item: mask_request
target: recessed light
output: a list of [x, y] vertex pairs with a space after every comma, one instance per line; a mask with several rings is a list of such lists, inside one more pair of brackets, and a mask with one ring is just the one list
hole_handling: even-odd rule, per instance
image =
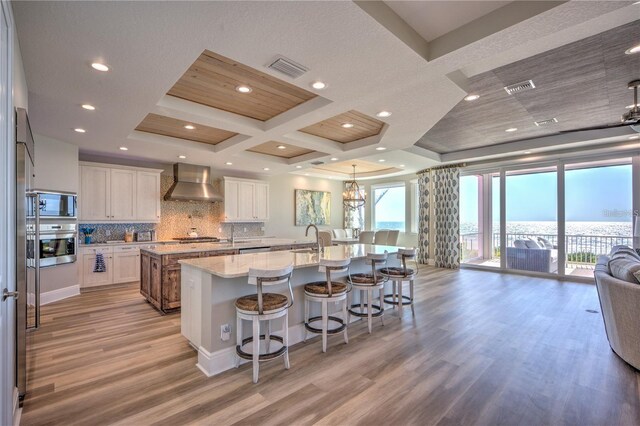
[[232, 165], [234, 163], [230, 162], [227, 162], [224, 164], [228, 165]]
[[478, 99], [479, 99], [480, 96], [476, 94], [470, 94], [463, 99], [466, 101], [474, 101]]
[[531, 151], [524, 151], [524, 154], [531, 154]]
[[385, 162], [387, 160], [383, 159], [380, 159], [377, 161], [381, 162]]
[[105, 72], [109, 71], [109, 67], [107, 65], [97, 62], [95, 62], [91, 64], [92, 68], [93, 68], [98, 71]]
[[263, 168], [264, 171], [268, 171], [271, 170], [267, 167]]
[[337, 161], [339, 159], [335, 157], [333, 157], [329, 160], [333, 161]]
[[399, 167], [405, 167], [405, 165], [404, 164], [400, 164]]
[[[630, 109], [634, 107], [634, 105], [635, 104], [630, 104], [632, 105], [629, 105], [624, 108], [629, 109]], [[640, 104], [636, 104], [635, 106], [639, 107], [640, 109]]]
[[188, 158], [184, 155], [179, 155], [178, 158], [181, 159], [185, 159]]
[[190, 130], [194, 130], [195, 128], [196, 127], [190, 124], [187, 125], [185, 125], [184, 128]]
[[518, 130], [517, 128], [513, 127], [514, 128], [509, 128], [504, 131], [506, 132], [514, 132]]
[[309, 176], [309, 173], [306, 173], [303, 175], [308, 176]]
[[299, 165], [296, 166], [297, 169], [301, 169], [303, 167]]
[[640, 136], [636, 135], [632, 136], [631, 135], [628, 139], [632, 140], [639, 139], [640, 139]]
[[386, 147], [377, 147], [376, 150], [381, 151], [387, 150], [386, 149]]
[[85, 133], [86, 131], [85, 129], [79, 128], [75, 128], [74, 131], [80, 133]]
[[82, 107], [83, 109], [92, 111], [96, 109], [93, 105], [87, 104], [83, 104]]
[[637, 45], [630, 48], [625, 51], [625, 54], [634, 54], [640, 52], [640, 44]]
[[388, 111], [381, 111], [376, 114], [377, 117], [384, 118], [389, 117], [392, 113]]
[[241, 93], [248, 93], [252, 92], [252, 88], [251, 88], [247, 86], [241, 85], [236, 87], [236, 91], [237, 91]]
[[354, 126], [354, 124], [350, 123], [343, 123], [341, 126], [341, 127], [346, 128], [353, 128]]
[[311, 86], [315, 89], [320, 90], [321, 90], [327, 87], [326, 83], [325, 83], [321, 81], [314, 81]]
[[279, 145], [278, 144], [277, 149], [282, 150], [286, 149], [286, 146], [284, 145]]
[[119, 147], [119, 149], [123, 151], [128, 151], [128, 148], [124, 146]]

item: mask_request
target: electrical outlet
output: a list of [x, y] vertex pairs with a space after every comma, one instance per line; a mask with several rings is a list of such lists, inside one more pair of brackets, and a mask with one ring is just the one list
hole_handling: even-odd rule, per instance
[[265, 227], [263, 225], [261, 228], [261, 231], [265, 232], [263, 231], [265, 231]]
[[105, 232], [105, 233], [107, 237], [111, 235], [111, 231], [107, 229]]
[[220, 330], [220, 337], [222, 341], [228, 341], [230, 338], [231, 330], [231, 326], [228, 324], [222, 324]]
[[243, 227], [243, 232], [247, 233], [245, 232], [247, 232], [247, 227]]

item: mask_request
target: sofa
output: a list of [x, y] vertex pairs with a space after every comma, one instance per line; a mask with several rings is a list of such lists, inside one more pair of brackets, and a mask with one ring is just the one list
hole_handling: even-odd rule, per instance
[[536, 272], [555, 273], [558, 269], [558, 252], [556, 248], [550, 244], [547, 240], [541, 238], [537, 240], [530, 239], [514, 241], [513, 246], [506, 248], [506, 263], [508, 269], [522, 270]]
[[640, 369], [640, 279], [640, 258], [634, 250], [625, 246], [615, 246], [608, 256], [602, 255], [598, 257], [594, 273], [601, 310], [607, 336], [610, 346], [617, 355], [636, 369]]

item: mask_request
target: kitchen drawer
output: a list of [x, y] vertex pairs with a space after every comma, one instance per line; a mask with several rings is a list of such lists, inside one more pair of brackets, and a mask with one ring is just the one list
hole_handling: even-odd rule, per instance
[[139, 253], [140, 249], [141, 248], [137, 245], [128, 245], [124, 246], [117, 246], [113, 247], [113, 252], [116, 253]]
[[88, 247], [84, 246], [86, 247], [81, 247], [80, 252], [81, 255], [89, 254], [94, 255], [98, 253], [106, 254], [110, 254], [113, 253], [113, 247], [106, 246], [98, 247]]
[[190, 253], [186, 253], [167, 255], [162, 255], [162, 265], [166, 267], [167, 266], [172, 266], [179, 265], [178, 261], [185, 259], [200, 258], [200, 252], [192, 252]]

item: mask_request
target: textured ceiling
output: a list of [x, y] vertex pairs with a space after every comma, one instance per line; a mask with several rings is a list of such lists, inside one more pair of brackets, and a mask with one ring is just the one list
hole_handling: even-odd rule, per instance
[[[481, 98], [473, 102], [461, 101], [417, 142], [418, 146], [442, 153], [446, 153], [548, 135], [582, 128], [619, 123], [626, 106], [632, 103], [632, 92], [626, 87], [629, 81], [640, 78], [640, 54], [626, 55], [625, 50], [640, 42], [640, 20], [628, 24], [559, 48], [477, 75], [469, 80], [469, 93], [479, 94]], [[535, 89], [512, 95], [507, 94], [503, 87], [530, 79], [537, 85]], [[558, 123], [538, 128], [533, 122], [557, 117]], [[504, 130], [514, 127], [518, 128], [516, 132], [509, 133]]]

